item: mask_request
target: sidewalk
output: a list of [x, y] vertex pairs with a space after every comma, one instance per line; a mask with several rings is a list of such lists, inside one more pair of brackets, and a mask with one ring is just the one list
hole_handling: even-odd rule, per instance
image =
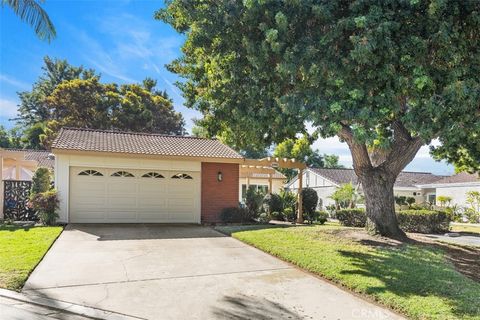
[[141, 318], [132, 317], [117, 313], [66, 302], [42, 297], [28, 296], [17, 292], [4, 289], [0, 289], [0, 320], [45, 320], [49, 319], [76, 320], [98, 319], [113, 320], [137, 320]]

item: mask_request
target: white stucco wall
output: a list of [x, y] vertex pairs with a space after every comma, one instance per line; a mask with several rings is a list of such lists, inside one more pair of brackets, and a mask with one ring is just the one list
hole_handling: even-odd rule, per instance
[[436, 187], [436, 196], [448, 196], [452, 198], [451, 204], [453, 205], [466, 206], [466, 193], [470, 191], [476, 191], [480, 192], [480, 185], [474, 186], [460, 186], [452, 184], [453, 185], [442, 187]]
[[[201, 161], [166, 160], [141, 158], [137, 157], [129, 157], [123, 154], [119, 155], [105, 156], [97, 156], [55, 153], [55, 185], [59, 195], [60, 200], [59, 211], [59, 217], [58, 222], [68, 223], [69, 199], [69, 187], [70, 167], [74, 166], [89, 167], [111, 168], [134, 169], [168, 170], [201, 171]], [[196, 206], [200, 209], [200, 203]], [[197, 200], [200, 202], [200, 198]]]

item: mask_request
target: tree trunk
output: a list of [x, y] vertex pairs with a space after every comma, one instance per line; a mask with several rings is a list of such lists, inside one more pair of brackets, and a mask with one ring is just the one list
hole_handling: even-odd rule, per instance
[[367, 221], [367, 231], [372, 234], [377, 234], [391, 238], [402, 239], [406, 238], [405, 233], [399, 228], [395, 210], [394, 193], [393, 188], [396, 178], [392, 173], [388, 173], [378, 168], [373, 168], [370, 170], [363, 172], [360, 178], [365, 198]]

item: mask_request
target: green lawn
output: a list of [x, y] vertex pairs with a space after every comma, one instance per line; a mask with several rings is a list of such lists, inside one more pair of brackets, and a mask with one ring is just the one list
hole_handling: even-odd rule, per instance
[[446, 259], [443, 249], [426, 245], [404, 245], [388, 247], [367, 246], [337, 234], [342, 227], [328, 225], [326, 226], [294, 227], [287, 228], [262, 226], [234, 226], [216, 227], [219, 231], [229, 234], [242, 241], [340, 284], [352, 290], [365, 295], [413, 319], [480, 319], [480, 284], [458, 273]]
[[479, 233], [480, 235], [480, 226], [476, 225], [460, 224], [462, 225], [452, 224], [451, 225], [451, 230], [454, 232], [462, 232], [475, 233]]
[[62, 231], [62, 227], [31, 227], [27, 228], [15, 226], [0, 225], [0, 288], [4, 288], [12, 290], [20, 290], [31, 272], [36, 266]]

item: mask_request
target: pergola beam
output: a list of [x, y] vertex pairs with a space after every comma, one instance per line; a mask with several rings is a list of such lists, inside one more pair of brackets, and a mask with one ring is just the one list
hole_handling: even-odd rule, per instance
[[254, 173], [260, 173], [254, 170], [262, 170], [261, 174], [262, 173], [269, 173], [269, 192], [271, 192], [272, 184], [272, 173], [263, 171], [263, 170], [280, 168], [297, 169], [299, 176], [299, 185], [297, 197], [297, 223], [303, 223], [303, 201], [302, 196], [303, 170], [307, 168], [306, 164], [299, 162], [294, 159], [281, 158], [275, 157], [268, 157], [261, 159], [244, 159], [243, 163], [241, 164], [242, 170], [251, 170], [256, 172]]

